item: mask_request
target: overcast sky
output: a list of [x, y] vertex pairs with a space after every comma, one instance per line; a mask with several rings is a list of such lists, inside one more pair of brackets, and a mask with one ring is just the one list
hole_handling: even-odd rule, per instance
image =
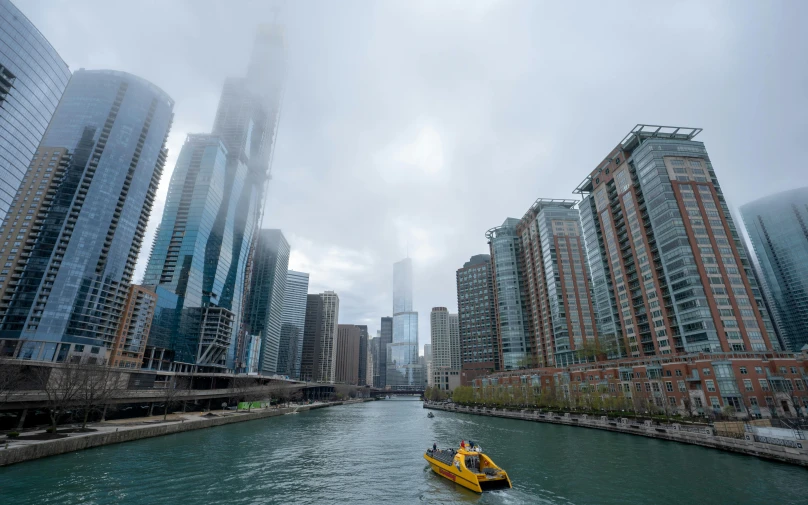
[[[576, 2], [500, 1], [313, 1], [287, 2], [279, 14], [288, 34], [289, 71], [264, 225], [282, 229], [293, 249], [289, 267], [311, 273], [310, 293], [332, 288], [340, 295], [340, 323], [369, 324], [372, 336], [392, 307], [392, 264], [408, 254], [414, 259], [415, 307], [420, 313], [420, 343], [429, 342], [429, 312], [434, 305], [456, 310], [455, 272], [471, 255], [488, 252], [484, 232], [510, 216], [520, 218], [536, 198], [572, 198], [571, 191], [637, 123], [699, 127], [727, 199], [733, 208], [766, 194], [808, 184], [808, 69], [806, 65], [808, 1]], [[159, 85], [177, 101], [169, 143], [170, 155], [135, 278], [141, 277], [177, 155], [187, 133], [210, 132], [224, 77], [244, 75], [256, 24], [274, 19], [268, 1], [159, 0], [12, 0], [40, 29], [73, 70], [109, 68], [135, 73]]]

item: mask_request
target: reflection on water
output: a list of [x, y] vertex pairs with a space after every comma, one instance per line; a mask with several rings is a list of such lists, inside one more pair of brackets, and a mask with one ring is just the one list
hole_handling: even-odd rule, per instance
[[[430, 420], [417, 400], [401, 398], [326, 409], [94, 449], [0, 469], [0, 501], [4, 504], [130, 504], [134, 505], [227, 503], [236, 505], [353, 503], [364, 504], [438, 503], [586, 505], [593, 504], [767, 503], [804, 504], [808, 491], [808, 479], [803, 468], [692, 446], [594, 430], [440, 412]], [[439, 446], [457, 445], [461, 439], [479, 441], [485, 452], [509, 473], [515, 488], [478, 495], [432, 473], [423, 458], [423, 451], [435, 441]]]

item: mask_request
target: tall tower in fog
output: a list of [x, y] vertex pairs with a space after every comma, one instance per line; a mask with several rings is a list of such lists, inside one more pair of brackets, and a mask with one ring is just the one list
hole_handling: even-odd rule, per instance
[[413, 310], [413, 292], [412, 261], [409, 257], [394, 264], [393, 273], [393, 327], [392, 342], [388, 346], [387, 377], [386, 384], [393, 389], [417, 388], [422, 386], [423, 380], [423, 371], [418, 363], [418, 313]]

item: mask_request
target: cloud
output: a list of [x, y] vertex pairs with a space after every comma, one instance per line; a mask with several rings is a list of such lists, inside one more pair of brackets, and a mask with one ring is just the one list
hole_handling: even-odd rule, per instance
[[[415, 301], [420, 317], [421, 344], [429, 340], [429, 311], [434, 305], [456, 310], [455, 271], [472, 255], [489, 251], [483, 233], [509, 216], [520, 217], [537, 197], [565, 198], [637, 122], [700, 127], [726, 197], [732, 206], [806, 181], [804, 167], [808, 146], [801, 137], [806, 128], [808, 67], [795, 63], [794, 49], [808, 46], [802, 20], [808, 18], [807, 2], [577, 2], [501, 1], [331, 2], [286, 2], [280, 15], [286, 27], [289, 62], [285, 101], [277, 141], [264, 226], [282, 229], [292, 244], [292, 266], [311, 273], [312, 291], [335, 289], [340, 296], [342, 322], [368, 322], [374, 335], [381, 316], [391, 315], [392, 264], [409, 253], [414, 260]], [[14, 0], [74, 69], [108, 67], [129, 71], [156, 83], [177, 101], [168, 162], [148, 231], [156, 229], [173, 164], [187, 133], [210, 131], [224, 77], [244, 74], [256, 25], [274, 19], [269, 1], [153, 0], [125, 3], [100, 0]], [[147, 241], [141, 252], [139, 272], [150, 249]]]

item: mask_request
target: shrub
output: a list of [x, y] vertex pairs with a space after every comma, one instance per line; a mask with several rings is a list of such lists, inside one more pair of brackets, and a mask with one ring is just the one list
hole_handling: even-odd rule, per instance
[[13, 431], [11, 432], [9, 432], [5, 435], [9, 438], [17, 438], [20, 434], [19, 432]]
[[47, 434], [48, 433], [56, 433], [57, 429], [53, 427], [50, 427], [46, 429]]

